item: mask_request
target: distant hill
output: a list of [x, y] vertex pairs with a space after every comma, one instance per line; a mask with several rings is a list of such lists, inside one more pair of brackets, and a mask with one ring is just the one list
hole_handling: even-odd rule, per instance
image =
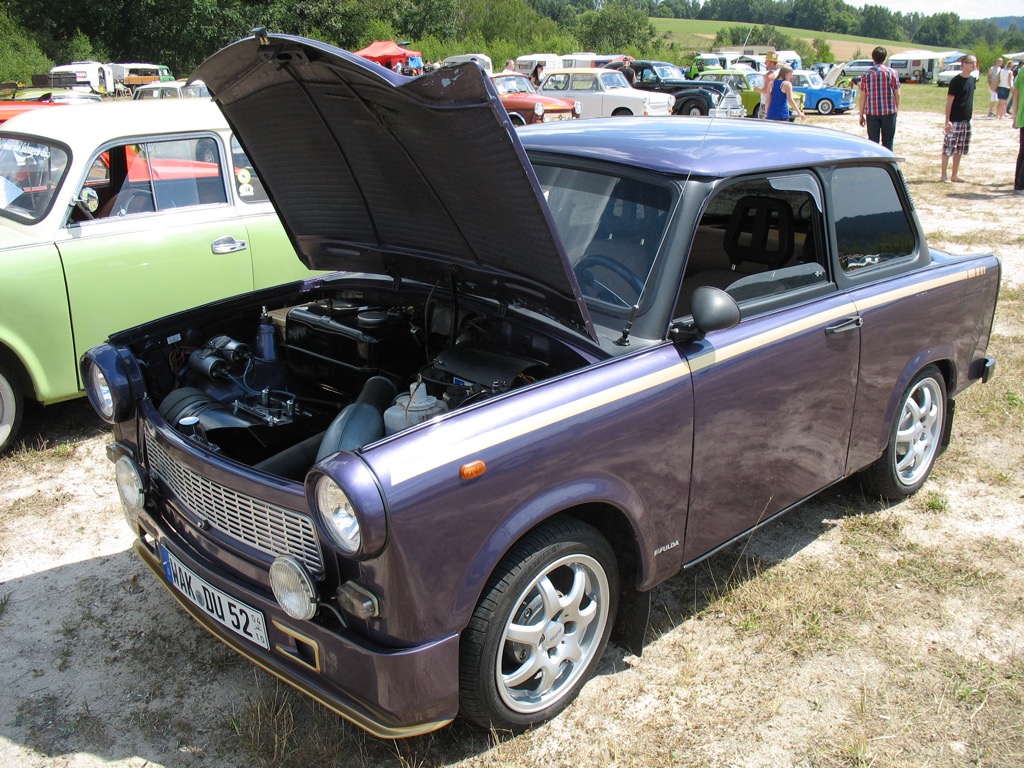
[[986, 20], [994, 23], [1001, 29], [1008, 30], [1010, 26], [1016, 24], [1019, 29], [1024, 30], [1024, 16], [1007, 16], [1003, 17], [995, 17]]

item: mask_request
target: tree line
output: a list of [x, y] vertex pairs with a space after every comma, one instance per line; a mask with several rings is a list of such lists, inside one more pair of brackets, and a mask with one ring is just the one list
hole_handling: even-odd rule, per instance
[[[695, 18], [737, 23], [720, 31], [719, 41], [732, 42], [739, 24], [755, 25], [754, 36], [780, 48], [807, 49], [806, 43], [787, 39], [777, 28], [787, 26], [911, 43], [974, 50], [983, 60], [1001, 52], [1024, 50], [1024, 36], [1016, 23], [1005, 30], [991, 21], [964, 21], [955, 14], [905, 14], [880, 6], [853, 7], [839, 0], [566, 0], [95, 0], [84, 4], [52, 0], [21, 0], [0, 5], [0, 81], [28, 81], [33, 73], [47, 72], [54, 64], [85, 60], [150, 62], [167, 65], [179, 76], [186, 75], [215, 50], [248, 34], [254, 26], [315, 38], [353, 50], [379, 39], [404, 41], [433, 61], [454, 53], [485, 52], [497, 63], [524, 53], [589, 51], [626, 53], [639, 58], [662, 58], [684, 64], [690, 51], [675, 50], [658, 37], [650, 17]], [[817, 58], [829, 61], [827, 46], [823, 38], [814, 45]], [[751, 28], [739, 26], [746, 38]]]

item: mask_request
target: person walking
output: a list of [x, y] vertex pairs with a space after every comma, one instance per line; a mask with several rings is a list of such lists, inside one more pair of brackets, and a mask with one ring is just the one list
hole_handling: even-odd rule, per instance
[[791, 80], [793, 69], [788, 66], [781, 66], [774, 80], [766, 107], [766, 116], [768, 120], [783, 121], [789, 121], [792, 113], [798, 114], [801, 119], [805, 119], [805, 115], [794, 99]]
[[[940, 182], [950, 181], [959, 183], [965, 181], [958, 175], [961, 156], [968, 154], [971, 135], [971, 123], [976, 80], [972, 75], [978, 61], [974, 55], [968, 54], [961, 58], [961, 72], [951, 79], [948, 89], [945, 112], [944, 138], [942, 153], [942, 165]], [[951, 175], [946, 176], [950, 158], [952, 158]]]
[[995, 111], [998, 101], [998, 96], [997, 91], [999, 74], [1002, 67], [1003, 61], [1002, 57], [998, 57], [988, 71], [987, 76], [987, 80], [990, 96], [987, 117], [996, 117]]
[[772, 93], [772, 86], [778, 74], [778, 55], [776, 51], [770, 51], [765, 56], [765, 66], [766, 70], [763, 77], [763, 82], [760, 91], [760, 111], [758, 117], [763, 119], [767, 117], [767, 106], [770, 94]]
[[1008, 66], [1002, 68], [999, 73], [997, 81], [997, 105], [996, 114], [997, 118], [1002, 118], [1008, 114], [1008, 101], [1014, 80], [1013, 70]]
[[1016, 108], [1013, 116], [1015, 128], [1019, 129], [1019, 150], [1017, 158], [1013, 194], [1017, 196], [1024, 196], [1024, 100], [1022, 96], [1024, 92], [1024, 66], [1018, 66], [1015, 79], [1012, 88], [1012, 103]]
[[859, 108], [860, 114], [860, 126], [866, 126], [868, 140], [880, 143], [892, 152], [893, 148], [897, 117], [900, 101], [899, 78], [893, 70], [883, 63], [888, 56], [886, 47], [878, 46], [872, 51], [873, 66], [861, 76]]

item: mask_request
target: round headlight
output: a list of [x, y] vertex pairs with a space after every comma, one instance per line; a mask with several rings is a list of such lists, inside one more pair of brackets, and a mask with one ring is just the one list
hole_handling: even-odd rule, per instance
[[670, 112], [671, 110], [674, 105], [676, 101], [675, 97], [669, 94], [668, 99], [668, 108]]
[[90, 401], [100, 417], [108, 423], [113, 423], [114, 407], [113, 394], [105, 376], [98, 366], [93, 362], [89, 367], [89, 372], [86, 387]]
[[115, 463], [115, 479], [119, 495], [130, 524], [134, 527], [134, 516], [145, 507], [145, 487], [140, 469], [133, 459], [122, 455]]
[[275, 559], [270, 568], [269, 575], [271, 587], [275, 598], [285, 612], [291, 617], [298, 620], [310, 620], [316, 613], [318, 605], [317, 596], [312, 578], [300, 562], [292, 556], [283, 556]]
[[336, 545], [347, 554], [354, 554], [360, 549], [362, 538], [359, 521], [349, 499], [337, 483], [328, 476], [322, 475], [316, 483], [316, 505], [325, 528]]
[[573, 110], [575, 114], [580, 115], [582, 114], [582, 110], [583, 106], [581, 101], [574, 101]]
[[536, 115], [541, 116], [544, 114], [545, 109], [543, 103], [539, 102], [535, 102], [533, 111], [534, 111]]

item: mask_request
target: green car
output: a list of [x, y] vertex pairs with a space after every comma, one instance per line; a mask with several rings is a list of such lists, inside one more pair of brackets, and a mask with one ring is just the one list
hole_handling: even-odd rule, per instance
[[[763, 73], [746, 70], [707, 70], [698, 75], [697, 80], [711, 80], [728, 84], [739, 93], [748, 117], [760, 117], [760, 90], [764, 84]], [[804, 101], [803, 94], [794, 92], [794, 99], [802, 108]]]
[[0, 127], [0, 397], [0, 453], [11, 446], [18, 433], [26, 400], [48, 405], [85, 394], [78, 370], [79, 356], [113, 332], [210, 301], [313, 276], [299, 260], [265, 191], [215, 103], [202, 99], [88, 105], [30, 111], [12, 118]]

